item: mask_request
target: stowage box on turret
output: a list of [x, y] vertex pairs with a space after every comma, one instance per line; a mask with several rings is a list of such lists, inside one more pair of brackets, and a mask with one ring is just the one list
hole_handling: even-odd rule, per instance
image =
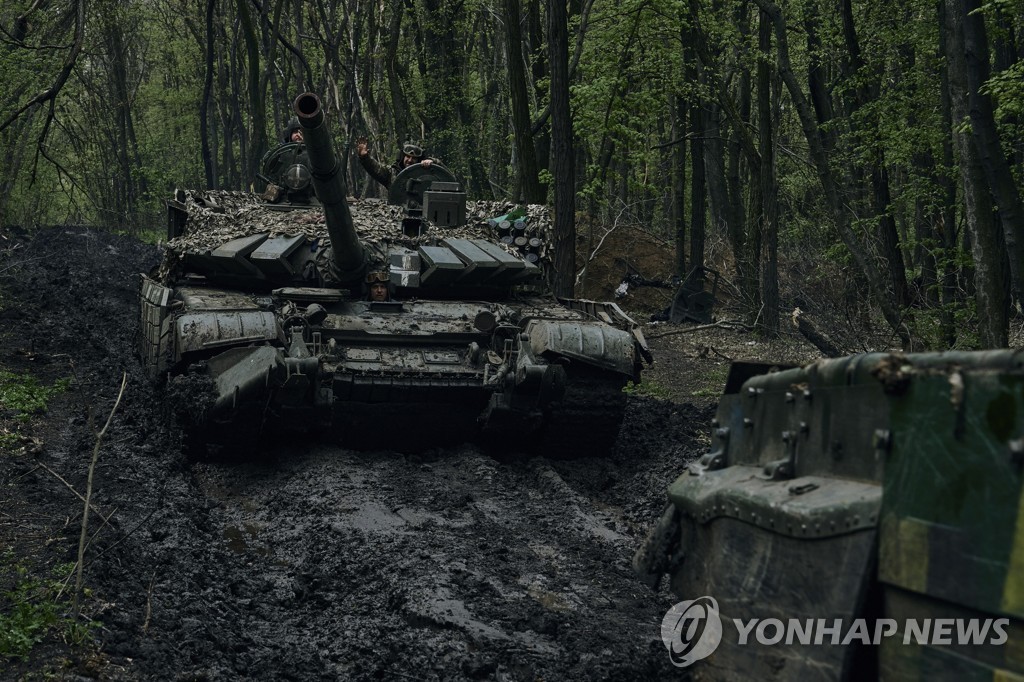
[[141, 352], [152, 379], [163, 382], [179, 419], [198, 440], [230, 444], [262, 433], [325, 428], [355, 447], [421, 447], [476, 438], [579, 455], [602, 451], [612, 443], [624, 409], [626, 381], [639, 381], [642, 358], [651, 359], [639, 327], [614, 304], [561, 299], [544, 294], [545, 270], [550, 259], [547, 208], [495, 202], [468, 202], [454, 176], [439, 163], [410, 166], [394, 179], [387, 204], [349, 198], [318, 96], [306, 93], [294, 102], [306, 142], [271, 155], [281, 173], [273, 178], [261, 173], [262, 193], [178, 190], [169, 205], [169, 243], [159, 270], [143, 278], [141, 290]]

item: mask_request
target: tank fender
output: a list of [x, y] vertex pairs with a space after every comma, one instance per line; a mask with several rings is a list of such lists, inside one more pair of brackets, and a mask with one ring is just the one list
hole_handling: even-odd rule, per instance
[[642, 331], [641, 327], [614, 302], [601, 302], [584, 299], [571, 299], [558, 297], [558, 301], [570, 309], [582, 311], [593, 317], [604, 321], [621, 329], [628, 330], [635, 340], [637, 351], [648, 365], [653, 364], [653, 357]]
[[283, 335], [273, 312], [257, 310], [190, 313], [181, 314], [175, 321], [176, 360], [181, 361], [187, 354], [213, 350], [224, 347], [264, 342], [283, 342]]
[[592, 323], [560, 320], [531, 320], [525, 328], [533, 354], [539, 357], [560, 356], [632, 377], [637, 360], [634, 338], [630, 333], [610, 326]]
[[279, 391], [287, 403], [312, 404], [319, 393], [319, 360], [314, 357], [296, 358], [286, 357], [280, 349], [269, 345], [240, 348], [232, 348], [210, 359], [207, 364], [217, 394], [212, 412], [216, 414], [253, 402], [273, 391]]

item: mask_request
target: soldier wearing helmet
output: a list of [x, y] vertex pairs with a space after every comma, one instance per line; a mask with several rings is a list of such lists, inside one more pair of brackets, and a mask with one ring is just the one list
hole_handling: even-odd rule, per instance
[[288, 122], [282, 136], [282, 143], [304, 143], [302, 129], [297, 117], [292, 117]]
[[257, 181], [252, 188], [266, 201], [273, 203], [311, 204], [315, 195], [301, 126], [297, 118], [292, 116], [281, 133], [281, 143], [266, 153], [261, 161], [261, 172], [257, 174]]
[[390, 274], [387, 269], [379, 268], [369, 271], [366, 278], [368, 289], [368, 300], [375, 302], [389, 301], [391, 297], [389, 287]]
[[360, 163], [369, 175], [385, 187], [389, 188], [395, 176], [405, 168], [418, 163], [428, 166], [432, 164], [434, 159], [425, 156], [423, 148], [415, 143], [409, 142], [404, 143], [395, 163], [390, 166], [386, 167], [369, 154], [367, 137], [361, 137], [356, 140], [356, 148]]

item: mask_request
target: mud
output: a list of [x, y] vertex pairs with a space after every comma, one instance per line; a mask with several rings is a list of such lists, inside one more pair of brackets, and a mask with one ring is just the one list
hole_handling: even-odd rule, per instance
[[699, 451], [712, 408], [632, 396], [611, 456], [552, 460], [521, 452], [498, 459], [470, 444], [413, 454], [349, 451], [308, 437], [285, 440], [251, 461], [191, 462], [184, 457], [180, 435], [167, 425], [163, 396], [148, 383], [134, 354], [138, 275], [158, 262], [158, 249], [114, 235], [67, 228], [43, 232], [22, 248], [7, 249], [1, 261], [0, 364], [14, 371], [32, 371], [49, 380], [73, 375], [73, 389], [31, 427], [39, 447], [0, 459], [4, 513], [0, 539], [35, 563], [74, 560], [82, 504], [55, 474], [82, 492], [96, 435], [115, 401], [123, 372], [128, 389], [101, 444], [92, 502], [108, 523], [93, 516], [84, 582], [90, 591], [84, 609], [97, 623], [98, 656], [54, 644], [0, 675], [10, 680], [47, 667], [40, 657], [56, 652], [69, 659], [61, 674], [104, 679], [500, 679], [651, 679], [677, 676], [658, 634], [662, 616], [676, 600], [666, 592], [653, 593], [636, 579], [629, 566], [632, 554], [664, 504], [664, 488]]

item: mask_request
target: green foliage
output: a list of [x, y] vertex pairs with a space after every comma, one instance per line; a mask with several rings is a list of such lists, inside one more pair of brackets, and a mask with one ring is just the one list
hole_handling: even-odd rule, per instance
[[152, 228], [154, 229], [143, 229], [138, 231], [135, 236], [141, 241], [148, 244], [157, 244], [167, 240], [167, 234], [166, 230], [162, 228], [158, 229]]
[[5, 451], [11, 451], [15, 450], [21, 439], [20, 435], [16, 431], [15, 433], [4, 431], [0, 433], [0, 452]]
[[[236, 2], [214, 3], [211, 100], [204, 106], [207, 41], [203, 4], [178, 0], [97, 0], [87, 4], [84, 48], [54, 103], [30, 108], [0, 133], [0, 226], [86, 222], [136, 234], [162, 222], [164, 200], [174, 188], [206, 185], [200, 119], [205, 116], [212, 181], [217, 188], [246, 189], [255, 163], [277, 137], [296, 93], [309, 88], [322, 95], [339, 144], [365, 133], [372, 137], [377, 157], [387, 162], [404, 136], [423, 140], [466, 184], [472, 198], [510, 198], [517, 184], [503, 6], [474, 0], [413, 0], [403, 3], [264, 3], [249, 23]], [[766, 51], [758, 45], [758, 6], [742, 0], [600, 0], [570, 6], [568, 43], [574, 71], [570, 90], [579, 206], [599, 220], [628, 220], [672, 241], [680, 198], [687, 214], [693, 175], [688, 143], [696, 136], [723, 149], [729, 189], [715, 196], [708, 212], [723, 217], [720, 201], [743, 208], [742, 226], [708, 220], [707, 257], [721, 268], [733, 235], [743, 233], [748, 247], [754, 242], [758, 177], [743, 139], [754, 141], [766, 122], [775, 133], [781, 253], [847, 262], [789, 87], [780, 79], [776, 36]], [[881, 209], [900, 225], [903, 253], [912, 257], [908, 236], [936, 217], [951, 199], [947, 180], [960, 177], [943, 111], [946, 85], [937, 6], [912, 0], [840, 3], [793, 0], [778, 4], [788, 28], [790, 67], [805, 98], [810, 98], [808, 73], [822, 74], [827, 111], [816, 110], [842, 209], [855, 218], [869, 250]], [[0, 119], [8, 120], [34, 96], [52, 87], [74, 43], [75, 6], [13, 0], [5, 4], [5, 31], [13, 27], [12, 17], [27, 15], [25, 36], [8, 35], [0, 50]], [[1022, 31], [1019, 0], [989, 0], [981, 6], [993, 56], [1004, 56], [983, 91], [994, 99], [1000, 138], [1018, 183], [1024, 168], [1024, 62], [1003, 49]], [[529, 1], [520, 7], [530, 117], [539, 123], [550, 85], [544, 3]], [[760, 64], [770, 67], [772, 121], [759, 122], [757, 74]], [[878, 209], [871, 176], [880, 169], [888, 173], [888, 206]], [[532, 130], [543, 167], [549, 142], [550, 120]], [[698, 106], [713, 119], [699, 132], [681, 118]], [[858, 53], [852, 51], [843, 10], [849, 7]], [[951, 218], [961, 225], [966, 208], [960, 195]], [[677, 175], [680, 148], [687, 163], [686, 180]], [[368, 180], [352, 163], [356, 191]], [[552, 186], [551, 169], [540, 169], [541, 182]], [[968, 128], [962, 119], [952, 123], [959, 134]], [[708, 156], [709, 178], [717, 168]]]
[[622, 391], [629, 395], [649, 397], [662, 400], [671, 400], [671, 392], [663, 386], [652, 380], [648, 379], [640, 383], [636, 383], [629, 381]]
[[71, 380], [67, 378], [58, 380], [51, 386], [42, 386], [34, 376], [27, 374], [19, 374], [6, 371], [0, 371], [0, 408], [15, 412], [17, 420], [26, 421], [34, 414], [45, 412], [51, 398], [68, 390]]
[[[917, 310], [912, 319], [914, 337], [921, 340], [927, 350], [976, 350], [982, 348], [977, 328], [977, 307], [973, 300], [966, 301]], [[952, 343], [945, 337], [948, 330], [952, 332], [953, 338]], [[946, 323], [950, 326], [949, 330], [945, 328]]]
[[70, 599], [67, 592], [62, 590], [63, 581], [71, 572], [73, 564], [55, 565], [48, 576], [40, 577], [34, 575], [27, 566], [14, 560], [13, 551], [7, 550], [0, 560], [0, 581], [13, 586], [2, 594], [0, 613], [0, 659], [27, 659], [33, 647], [44, 639], [54, 629], [66, 640], [75, 644], [80, 644], [87, 640], [98, 623], [80, 623], [71, 617], [64, 615], [70, 606]]
[[824, 259], [834, 263], [844, 268], [848, 268], [853, 267], [853, 258], [849, 251], [844, 244], [837, 242], [827, 249], [823, 255]]
[[1024, 61], [1018, 61], [1002, 72], [995, 73], [983, 87], [981, 92], [992, 96], [996, 109], [996, 117], [1008, 154], [1012, 152], [1012, 147], [1024, 141]]
[[719, 397], [724, 390], [730, 366], [726, 363], [717, 363], [707, 367], [706, 372], [700, 379], [700, 385], [692, 391], [692, 396], [703, 397]]

